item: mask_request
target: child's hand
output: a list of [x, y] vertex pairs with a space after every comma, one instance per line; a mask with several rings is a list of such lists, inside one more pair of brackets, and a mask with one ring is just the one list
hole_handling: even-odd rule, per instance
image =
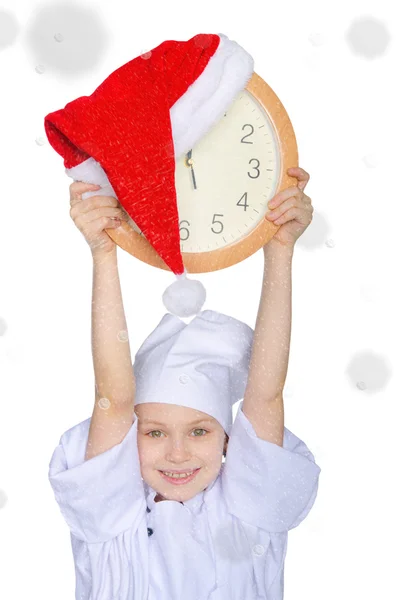
[[93, 257], [109, 253], [115, 248], [116, 244], [104, 230], [106, 228], [116, 228], [120, 226], [122, 219], [127, 220], [128, 216], [116, 198], [112, 196], [93, 196], [83, 199], [81, 198], [83, 193], [100, 189], [100, 186], [81, 182], [73, 182], [70, 186], [70, 215], [75, 224], [84, 236], [91, 249]]
[[309, 174], [301, 168], [296, 167], [288, 169], [287, 173], [298, 180], [297, 186], [293, 186], [277, 194], [268, 204], [270, 211], [264, 216], [276, 225], [281, 225], [273, 237], [264, 247], [265, 250], [277, 246], [293, 248], [296, 241], [306, 229], [312, 220], [313, 210], [311, 203], [311, 198], [304, 194], [303, 192], [310, 178]]

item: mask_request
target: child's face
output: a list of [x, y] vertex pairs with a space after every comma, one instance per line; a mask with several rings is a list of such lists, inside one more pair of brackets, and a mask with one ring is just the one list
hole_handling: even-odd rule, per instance
[[[206, 488], [217, 476], [221, 467], [223, 453], [226, 448], [225, 441], [225, 433], [218, 421], [206, 413], [193, 409], [173, 404], [157, 403], [144, 403], [136, 406], [135, 411], [138, 417], [138, 445], [141, 473], [143, 479], [166, 500], [187, 501]], [[177, 471], [188, 472], [200, 468], [191, 481], [177, 485], [166, 479], [160, 471]]]

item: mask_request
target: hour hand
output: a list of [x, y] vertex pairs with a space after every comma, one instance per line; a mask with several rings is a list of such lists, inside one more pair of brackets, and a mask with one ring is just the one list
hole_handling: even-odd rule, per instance
[[187, 153], [186, 158], [186, 165], [189, 166], [190, 166], [192, 175], [194, 189], [197, 189], [196, 181], [193, 167], [192, 152], [192, 150], [191, 150]]

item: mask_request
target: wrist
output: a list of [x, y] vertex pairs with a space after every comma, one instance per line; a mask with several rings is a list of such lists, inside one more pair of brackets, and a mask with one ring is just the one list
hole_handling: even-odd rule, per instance
[[96, 266], [104, 264], [113, 263], [117, 262], [117, 248], [116, 246], [110, 251], [104, 252], [100, 252], [92, 253], [92, 255], [94, 266]]
[[293, 256], [294, 252], [294, 246], [285, 246], [281, 244], [274, 245], [270, 243], [271, 241], [263, 247], [264, 256], [275, 260], [279, 259], [282, 260], [291, 260]]

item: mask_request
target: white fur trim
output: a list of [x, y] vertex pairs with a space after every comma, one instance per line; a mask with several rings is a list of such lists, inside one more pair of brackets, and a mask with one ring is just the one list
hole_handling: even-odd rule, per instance
[[216, 51], [209, 61], [204, 71], [171, 108], [170, 112], [173, 134], [175, 154], [176, 159], [194, 147], [197, 142], [218, 122], [227, 108], [231, 105], [237, 94], [243, 90], [252, 76], [254, 65], [253, 57], [234, 41], [229, 40], [226, 35], [219, 33], [220, 42]]
[[[225, 111], [233, 102], [237, 94], [243, 90], [252, 76], [254, 68], [254, 61], [250, 54], [235, 42], [228, 39], [226, 35], [219, 33], [220, 42], [216, 51], [199, 77], [175, 103], [170, 110], [170, 114], [175, 154], [175, 160], [192, 148], [219, 120]], [[91, 157], [78, 165], [65, 171], [67, 175], [76, 180], [97, 184], [106, 187], [106, 191], [101, 190], [102, 194], [116, 196], [114, 191], [100, 164]], [[82, 196], [87, 197], [99, 192], [88, 192]]]

